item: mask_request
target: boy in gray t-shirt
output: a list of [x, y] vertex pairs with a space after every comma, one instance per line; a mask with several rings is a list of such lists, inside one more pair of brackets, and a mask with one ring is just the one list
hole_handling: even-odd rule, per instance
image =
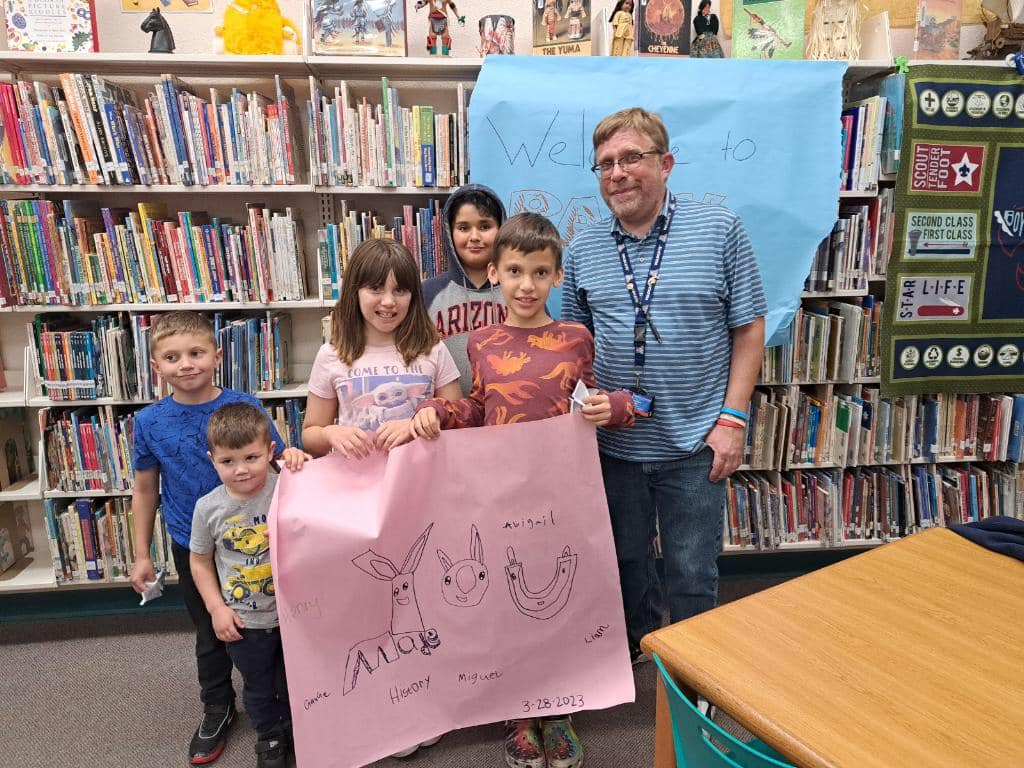
[[267, 518], [277, 478], [269, 472], [274, 446], [265, 412], [248, 403], [237, 403], [222, 408], [210, 417], [207, 428], [209, 456], [223, 484], [198, 500], [194, 509], [190, 547], [190, 563], [194, 581], [210, 615], [217, 638], [224, 642], [232, 661], [243, 677], [245, 706], [257, 734], [257, 768], [284, 768], [291, 737], [291, 721], [270, 557]]

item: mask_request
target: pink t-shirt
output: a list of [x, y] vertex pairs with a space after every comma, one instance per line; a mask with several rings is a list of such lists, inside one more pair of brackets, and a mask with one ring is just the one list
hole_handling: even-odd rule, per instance
[[438, 388], [458, 379], [459, 373], [452, 357], [443, 343], [439, 343], [427, 354], [419, 357], [407, 366], [394, 345], [366, 347], [363, 355], [350, 366], [339, 360], [336, 350], [329, 344], [322, 345], [313, 364], [309, 384], [309, 392], [324, 399], [338, 398], [338, 423], [371, 431], [377, 429], [383, 422], [410, 418], [415, 414], [416, 406], [423, 400], [432, 397]]

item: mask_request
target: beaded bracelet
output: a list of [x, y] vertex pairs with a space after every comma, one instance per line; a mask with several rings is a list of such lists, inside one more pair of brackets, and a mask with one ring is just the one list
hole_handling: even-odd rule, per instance
[[744, 429], [745, 425], [740, 424], [733, 421], [723, 419], [719, 419], [715, 421], [716, 425], [739, 429]]
[[745, 423], [748, 419], [748, 414], [741, 411], [723, 406], [720, 410], [720, 413], [730, 415], [742, 419]]

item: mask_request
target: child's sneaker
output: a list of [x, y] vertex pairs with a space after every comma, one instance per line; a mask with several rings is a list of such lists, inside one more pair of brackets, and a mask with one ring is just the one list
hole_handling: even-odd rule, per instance
[[506, 724], [506, 733], [504, 745], [505, 761], [510, 768], [543, 768], [547, 765], [539, 726], [536, 720], [532, 719], [513, 720]]
[[235, 716], [235, 708], [233, 703], [226, 705], [207, 705], [204, 709], [203, 719], [192, 737], [189, 748], [189, 757], [192, 765], [203, 765], [213, 762], [220, 756], [224, 749], [226, 741], [225, 735]]
[[583, 749], [569, 717], [542, 719], [541, 726], [544, 750], [548, 768], [580, 768], [583, 764]]
[[287, 748], [287, 741], [281, 738], [270, 739], [257, 741], [255, 745], [255, 752], [257, 756], [256, 768], [286, 768]]

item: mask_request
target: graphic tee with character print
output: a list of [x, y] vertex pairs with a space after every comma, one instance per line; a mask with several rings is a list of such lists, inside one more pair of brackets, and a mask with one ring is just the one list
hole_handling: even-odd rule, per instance
[[437, 343], [428, 354], [420, 356], [407, 365], [394, 345], [366, 347], [363, 355], [350, 366], [341, 361], [332, 345], [322, 345], [313, 364], [308, 390], [316, 396], [326, 399], [336, 398], [338, 402], [338, 424], [374, 432], [385, 422], [412, 418], [420, 402], [431, 397], [437, 389], [459, 378], [459, 372], [450, 353], [442, 343]]

